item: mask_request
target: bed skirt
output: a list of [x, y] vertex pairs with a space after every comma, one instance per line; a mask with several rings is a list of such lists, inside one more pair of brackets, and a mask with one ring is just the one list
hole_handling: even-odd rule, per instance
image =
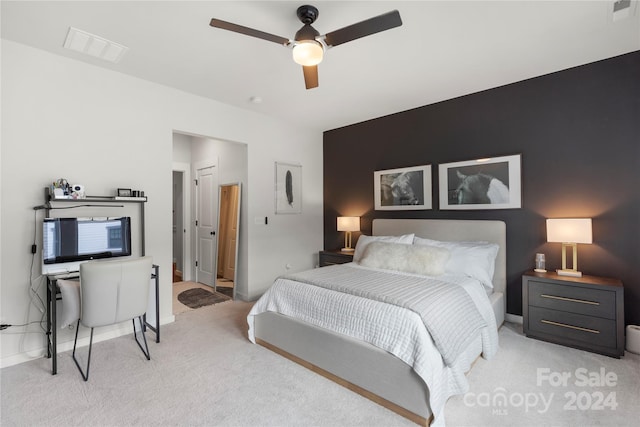
[[428, 404], [428, 390], [423, 380], [414, 372], [412, 368], [394, 356], [370, 344], [308, 324], [302, 321], [272, 312], [266, 312], [255, 316], [255, 330], [256, 342], [328, 378], [421, 425], [428, 425], [431, 414]]
[[[423, 380], [415, 373], [411, 367], [393, 355], [370, 344], [273, 312], [265, 312], [256, 316], [254, 321], [256, 342], [261, 345], [355, 392], [420, 425], [429, 426], [433, 418], [429, 405], [429, 391]], [[498, 327], [503, 323], [504, 315], [503, 309], [504, 297], [503, 293], [494, 293], [490, 298], [496, 317]], [[477, 337], [462, 355], [469, 361], [469, 365], [480, 356], [482, 349], [481, 339]]]

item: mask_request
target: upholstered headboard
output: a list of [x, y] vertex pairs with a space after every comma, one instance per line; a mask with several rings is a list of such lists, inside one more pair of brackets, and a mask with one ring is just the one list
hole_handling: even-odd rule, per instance
[[506, 225], [503, 221], [487, 220], [451, 220], [429, 219], [373, 219], [373, 235], [399, 235], [413, 233], [419, 237], [427, 238], [444, 241], [484, 241], [498, 244], [500, 248], [497, 255], [493, 283], [495, 292], [500, 292], [506, 295]]

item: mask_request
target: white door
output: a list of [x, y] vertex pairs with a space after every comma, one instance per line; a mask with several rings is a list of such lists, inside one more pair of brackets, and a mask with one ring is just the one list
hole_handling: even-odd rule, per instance
[[216, 246], [215, 225], [217, 222], [216, 216], [217, 208], [217, 185], [214, 167], [207, 167], [197, 170], [196, 194], [197, 208], [196, 231], [197, 239], [197, 281], [204, 284], [215, 287], [216, 269], [215, 261], [216, 259]]

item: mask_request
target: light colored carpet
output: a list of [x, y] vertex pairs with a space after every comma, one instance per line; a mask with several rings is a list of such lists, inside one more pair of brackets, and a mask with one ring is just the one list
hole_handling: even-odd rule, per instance
[[[466, 395], [451, 397], [446, 406], [446, 425], [456, 426], [640, 426], [640, 356], [626, 351], [622, 360], [527, 338], [522, 334], [522, 325], [506, 323], [499, 331], [500, 349], [492, 360], [478, 359], [468, 375], [470, 390]], [[566, 380], [560, 380], [562, 374]]]
[[[95, 344], [89, 382], [82, 381], [69, 352], [59, 354], [58, 375], [50, 375], [50, 360], [41, 359], [2, 369], [0, 373], [1, 389], [0, 422], [2, 426], [375, 426], [410, 426], [414, 424], [344, 388], [261, 347], [250, 343], [246, 337], [246, 316], [252, 303], [234, 301], [180, 313], [175, 323], [163, 326], [161, 344], [150, 341], [151, 361], [146, 361], [130, 335]], [[593, 425], [612, 426], [635, 425], [640, 417], [638, 407], [640, 376], [640, 357], [628, 354], [623, 360], [617, 360], [525, 338], [515, 326], [508, 326], [500, 330], [501, 348], [493, 361], [478, 360], [469, 375], [472, 395], [454, 397], [447, 403], [446, 420], [448, 426], [545, 425]], [[572, 371], [582, 366], [591, 371], [598, 371], [602, 367], [617, 374], [617, 384], [612, 387], [560, 387], [536, 386], [536, 369], [549, 367], [552, 372]], [[550, 408], [545, 414], [513, 405], [499, 408], [507, 411], [506, 416], [482, 405], [478, 395], [485, 393], [493, 397], [500, 386], [509, 395], [532, 393], [554, 394]], [[566, 392], [574, 389], [580, 392], [610, 391], [616, 393], [618, 407], [614, 410], [563, 410]], [[86, 346], [80, 355], [86, 356]]]
[[89, 382], [83, 382], [68, 352], [59, 354], [58, 375], [50, 376], [50, 360], [40, 359], [0, 370], [2, 388], [0, 423], [3, 427], [14, 426], [260, 426], [408, 426], [412, 423], [352, 392], [260, 346], [251, 344], [246, 337], [246, 316], [252, 304], [234, 301], [188, 311], [178, 315], [176, 322], [162, 327], [162, 340], [159, 344], [149, 341], [152, 360], [147, 362], [130, 335], [94, 344]]

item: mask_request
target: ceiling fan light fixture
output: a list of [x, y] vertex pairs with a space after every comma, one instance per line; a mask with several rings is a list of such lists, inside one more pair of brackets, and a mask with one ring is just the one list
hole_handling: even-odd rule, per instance
[[210, 22], [210, 26], [238, 33], [276, 43], [288, 48], [292, 48], [293, 61], [302, 66], [306, 90], [318, 87], [318, 65], [323, 59], [324, 49], [333, 47], [367, 36], [394, 28], [402, 25], [402, 21], [397, 10], [373, 17], [322, 35], [311, 25], [315, 22], [319, 15], [318, 9], [310, 5], [304, 5], [297, 8], [296, 15], [303, 25], [296, 33], [294, 38], [290, 39], [214, 18]]
[[293, 49], [293, 58], [295, 62], [303, 66], [313, 66], [319, 64], [323, 58], [323, 48], [321, 44], [314, 40], [303, 40], [297, 42]]

